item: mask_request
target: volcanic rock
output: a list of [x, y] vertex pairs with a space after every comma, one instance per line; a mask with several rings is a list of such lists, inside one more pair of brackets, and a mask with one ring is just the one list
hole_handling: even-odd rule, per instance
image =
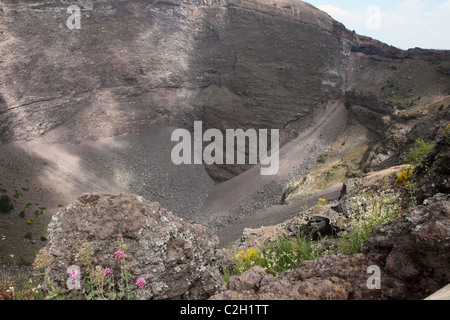
[[412, 208], [400, 217], [374, 228], [371, 236], [363, 245], [362, 252], [377, 265], [384, 270], [385, 274], [401, 281], [403, 285], [399, 288], [394, 287], [384, 289], [386, 297], [402, 299], [422, 299], [445, 286], [450, 282], [450, 194], [439, 194], [425, 200], [423, 205]]
[[45, 249], [53, 262], [49, 268], [49, 276], [54, 284], [64, 289], [69, 276], [66, 271], [69, 266], [76, 265], [81, 268], [82, 288], [86, 277], [84, 261], [88, 247], [91, 252], [92, 265], [111, 269], [113, 273], [119, 273], [115, 252], [119, 249], [125, 253], [125, 259], [134, 285], [138, 278], [144, 279], [147, 285], [136, 291], [137, 299], [204, 299], [215, 293], [221, 282], [218, 264], [215, 253], [218, 243], [217, 237], [207, 237], [205, 226], [189, 224], [164, 209], [157, 203], [152, 203], [138, 196], [132, 195], [85, 194], [74, 203], [54, 215], [48, 228], [48, 243]]

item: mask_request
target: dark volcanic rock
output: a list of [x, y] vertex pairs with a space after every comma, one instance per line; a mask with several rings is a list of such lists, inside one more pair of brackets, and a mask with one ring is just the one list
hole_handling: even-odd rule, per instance
[[[68, 277], [67, 268], [72, 265], [78, 265], [81, 269], [82, 287], [86, 278], [83, 253], [91, 249], [92, 266], [100, 265], [104, 268], [110, 268], [117, 278], [119, 273], [118, 263], [115, 259], [115, 252], [120, 248], [125, 254], [133, 285], [138, 278], [142, 278], [148, 283], [136, 292], [138, 299], [204, 299], [215, 293], [221, 283], [218, 264], [215, 253], [219, 239], [207, 236], [205, 228], [201, 225], [193, 225], [185, 222], [168, 212], [157, 203], [151, 203], [138, 196], [121, 194], [117, 196], [111, 195], [85, 194], [72, 205], [62, 209], [54, 215], [48, 229], [48, 242], [46, 250], [52, 259], [49, 275], [53, 283], [65, 290]], [[118, 247], [118, 234], [123, 243]]]
[[316, 240], [327, 235], [335, 235], [338, 233], [339, 229], [333, 225], [330, 224], [330, 220], [328, 217], [320, 216], [314, 216], [309, 219], [307, 223], [300, 228], [300, 232], [304, 235], [309, 236], [314, 240]]
[[380, 290], [372, 290], [367, 288], [367, 269], [372, 263], [361, 254], [350, 256], [334, 255], [311, 261], [304, 261], [294, 270], [281, 273], [276, 277], [266, 274], [262, 268], [254, 267], [238, 277], [232, 277], [228, 283], [224, 284], [219, 294], [210, 298], [214, 300], [220, 299], [279, 300], [324, 300], [373, 299], [380, 298]]
[[437, 193], [450, 193], [450, 131], [449, 126], [446, 127], [441, 127], [440, 131], [437, 135], [435, 147], [422, 159], [420, 164], [414, 169], [412, 180], [417, 182], [415, 193], [415, 197], [420, 204], [426, 199]]
[[398, 218], [375, 228], [371, 236], [363, 245], [362, 252], [388, 275], [402, 283], [402, 287], [393, 287], [384, 289], [386, 297], [405, 299], [422, 299], [450, 283], [450, 196], [446, 194], [438, 194], [433, 197], [425, 200], [424, 205], [413, 208]]

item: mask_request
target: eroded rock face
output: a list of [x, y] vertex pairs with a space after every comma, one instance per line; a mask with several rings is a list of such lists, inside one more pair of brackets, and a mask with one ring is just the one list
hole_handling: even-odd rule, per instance
[[[84, 1], [9, 0], [3, 1], [0, 13], [0, 80], [4, 85], [0, 94], [0, 140], [33, 139], [59, 127], [51, 140], [62, 142], [72, 142], [130, 133], [137, 133], [156, 124], [192, 128], [193, 120], [203, 120], [206, 128], [281, 128], [309, 114], [314, 106], [330, 93], [340, 93], [342, 61], [349, 50], [335, 34], [333, 20], [325, 13], [303, 2], [287, 0], [272, 3], [258, 0], [245, 1], [201, 0], [168, 1]], [[77, 5], [81, 10], [81, 28], [72, 30], [66, 26], [68, 5]]]
[[81, 248], [91, 248], [93, 252], [92, 257], [92, 266], [100, 265], [104, 268], [111, 268], [112, 272], [118, 274], [119, 265], [115, 258], [115, 253], [118, 249], [117, 237], [120, 236], [126, 246], [126, 262], [129, 268], [133, 285], [138, 278], [143, 278], [147, 284], [136, 292], [139, 299], [204, 299], [215, 293], [222, 282], [215, 253], [218, 243], [217, 237], [209, 238], [203, 225], [193, 225], [185, 222], [168, 212], [157, 203], [151, 203], [138, 196], [125, 194], [115, 195], [85, 194], [70, 206], [60, 210], [53, 218], [48, 228], [48, 243], [45, 250], [55, 259], [50, 268], [50, 277], [56, 285], [65, 289], [68, 276], [66, 271], [69, 266], [76, 265], [81, 266], [82, 278], [85, 276]]
[[[192, 129], [194, 121], [203, 121], [203, 129], [280, 129], [282, 143], [295, 137], [320, 103], [341, 97], [343, 70], [351, 51], [350, 43], [359, 41], [325, 13], [304, 2], [291, 0], [275, 1], [252, 0], [246, 1], [235, 0], [123, 1], [116, 0], [96, 1], [4, 0], [0, 12], [0, 80], [3, 86], [0, 95], [0, 141], [29, 140], [45, 136], [50, 142], [73, 143], [126, 134], [138, 134], [156, 126], [171, 126]], [[241, 165], [208, 166], [209, 174], [217, 181], [226, 180], [249, 168]], [[81, 10], [81, 28], [72, 30], [66, 26], [69, 5], [77, 5]]]

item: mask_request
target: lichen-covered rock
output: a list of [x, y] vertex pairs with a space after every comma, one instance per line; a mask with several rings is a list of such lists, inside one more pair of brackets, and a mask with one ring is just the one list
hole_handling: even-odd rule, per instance
[[133, 287], [137, 279], [142, 278], [147, 282], [144, 287], [136, 291], [137, 299], [204, 299], [214, 294], [221, 284], [221, 278], [216, 253], [218, 242], [217, 236], [209, 237], [204, 226], [190, 224], [167, 211], [157, 203], [152, 203], [134, 195], [85, 194], [72, 204], [56, 213], [48, 227], [48, 242], [46, 249], [53, 261], [50, 267], [49, 275], [54, 284], [65, 289], [68, 277], [67, 268], [73, 264], [81, 267], [81, 282], [83, 286], [85, 268], [83, 264], [87, 251], [91, 251], [92, 266], [102, 266], [102, 268], [110, 268], [113, 274], [119, 274], [119, 263], [115, 258], [115, 253], [119, 248], [125, 253]]
[[400, 217], [374, 228], [371, 236], [363, 245], [362, 252], [384, 270], [385, 274], [397, 279], [403, 283], [401, 288], [394, 286], [390, 289], [384, 288], [385, 295], [390, 298], [403, 299], [422, 299], [450, 283], [450, 194], [438, 194], [425, 200], [423, 205], [412, 208]]

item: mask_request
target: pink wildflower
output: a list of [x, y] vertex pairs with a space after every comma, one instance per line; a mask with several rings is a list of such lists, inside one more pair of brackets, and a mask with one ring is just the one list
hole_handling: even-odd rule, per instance
[[111, 274], [111, 272], [110, 268], [106, 268], [103, 273], [105, 275]]
[[139, 278], [136, 283], [137, 286], [141, 289], [143, 288], [146, 283], [146, 282], [143, 278]]
[[125, 256], [124, 252], [123, 252], [119, 250], [119, 252], [118, 250], [115, 254], [115, 259], [118, 260], [124, 258], [125, 258]]

